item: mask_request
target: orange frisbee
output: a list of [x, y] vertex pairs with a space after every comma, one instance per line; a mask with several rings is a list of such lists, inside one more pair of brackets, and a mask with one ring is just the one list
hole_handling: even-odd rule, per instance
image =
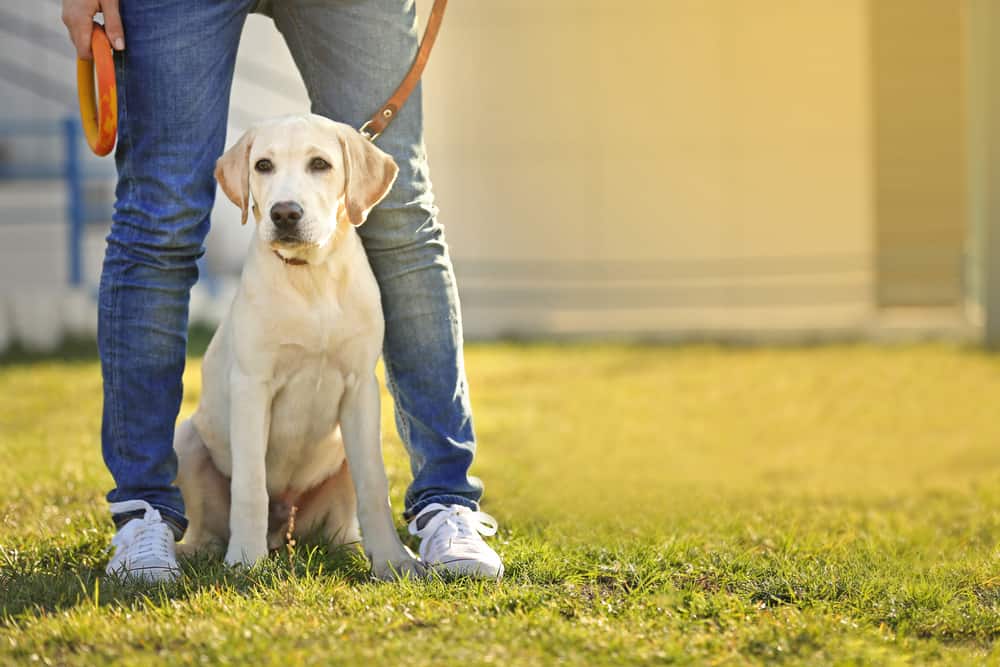
[[[99, 156], [105, 156], [114, 148], [117, 132], [117, 96], [114, 65], [111, 46], [102, 26], [95, 22], [91, 40], [93, 61], [77, 59], [77, 78], [79, 105], [84, 133], [93, 152]], [[97, 82], [97, 91], [95, 96], [95, 69]]]

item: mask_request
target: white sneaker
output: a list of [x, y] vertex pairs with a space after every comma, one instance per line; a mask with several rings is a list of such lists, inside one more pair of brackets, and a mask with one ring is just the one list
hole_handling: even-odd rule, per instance
[[131, 519], [118, 530], [112, 541], [114, 552], [106, 569], [107, 574], [124, 578], [132, 578], [151, 583], [175, 580], [180, 574], [175, 553], [175, 543], [173, 531], [162, 519], [160, 513], [144, 500], [131, 500], [111, 504], [110, 509], [113, 514], [145, 510], [144, 517]]
[[445, 505], [434, 503], [423, 509], [408, 525], [409, 533], [420, 538], [419, 555], [425, 564], [436, 571], [451, 574], [498, 580], [503, 576], [504, 568], [499, 555], [483, 541], [481, 535], [490, 536], [495, 534], [498, 528], [496, 520], [488, 514], [458, 505]]

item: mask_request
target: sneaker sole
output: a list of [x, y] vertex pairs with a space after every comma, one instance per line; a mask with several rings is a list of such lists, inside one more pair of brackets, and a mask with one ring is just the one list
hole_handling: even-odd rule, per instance
[[111, 571], [106, 570], [106, 575], [117, 578], [120, 580], [137, 579], [143, 581], [157, 583], [167, 581], [173, 581], [179, 578], [181, 574], [180, 570], [166, 567], [145, 567], [126, 569], [122, 568], [117, 570]]
[[[488, 580], [500, 581], [504, 575], [505, 569], [502, 563], [495, 574], [488, 574], [482, 571], [478, 568], [479, 562], [471, 559], [455, 559], [455, 560], [436, 562], [429, 568], [441, 575], [447, 575], [455, 577], [469, 577]], [[454, 569], [448, 566], [455, 564], [460, 564], [462, 563], [474, 564], [478, 567], [468, 570]]]

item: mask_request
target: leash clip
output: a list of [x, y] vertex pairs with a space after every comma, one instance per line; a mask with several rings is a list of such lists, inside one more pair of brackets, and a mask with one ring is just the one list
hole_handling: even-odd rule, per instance
[[[393, 107], [387, 104], [380, 112], [363, 124], [359, 130], [360, 133], [373, 143], [381, 134], [392, 120], [395, 114]], [[378, 131], [372, 131], [369, 127], [378, 120]]]
[[359, 133], [371, 142], [373, 142], [380, 136], [381, 132], [372, 132], [367, 128], [372, 124], [372, 120], [368, 120], [358, 129]]
[[447, 0], [434, 0], [424, 33], [411, 66], [401, 82], [386, 102], [380, 107], [378, 112], [362, 125], [359, 132], [370, 141], [374, 142], [388, 126], [405, 103], [410, 94], [417, 85], [428, 59], [443, 18]]

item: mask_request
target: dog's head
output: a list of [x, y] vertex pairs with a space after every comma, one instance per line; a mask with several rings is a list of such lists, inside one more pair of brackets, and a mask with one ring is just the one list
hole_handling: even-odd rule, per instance
[[215, 176], [227, 197], [241, 209], [244, 225], [252, 207], [257, 226], [257, 237], [285, 258], [306, 258], [329, 244], [340, 224], [362, 225], [370, 211], [390, 190], [398, 172], [395, 161], [351, 127], [316, 115], [310, 114], [269, 121], [248, 130], [217, 162]]

